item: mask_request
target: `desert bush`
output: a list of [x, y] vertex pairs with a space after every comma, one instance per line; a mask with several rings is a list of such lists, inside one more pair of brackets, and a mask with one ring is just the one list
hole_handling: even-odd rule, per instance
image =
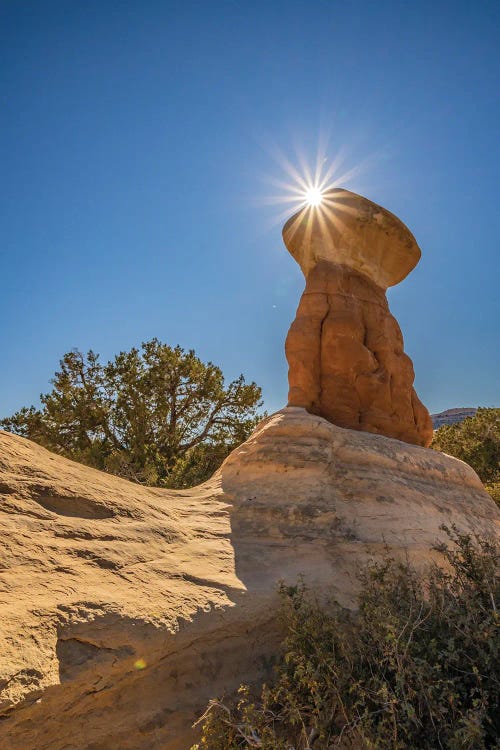
[[489, 483], [485, 484], [485, 488], [497, 505], [500, 507], [500, 481], [495, 483]]
[[500, 408], [479, 408], [474, 417], [469, 417], [459, 423], [443, 426], [435, 431], [431, 447], [465, 461], [474, 469], [484, 483], [500, 483]]
[[419, 575], [408, 561], [400, 563], [390, 557], [362, 571], [359, 607], [355, 615], [334, 605], [319, 605], [300, 582], [295, 588], [282, 587], [282, 616], [286, 631], [282, 655], [272, 682], [263, 686], [254, 696], [249, 687], [242, 687], [236, 700], [213, 700], [202, 718], [203, 734], [197, 750], [328, 750], [338, 748], [357, 750], [465, 750], [486, 750], [500, 747], [499, 674], [498, 547], [492, 540], [471, 537], [449, 529], [450, 545], [440, 545], [444, 566], [434, 565]]

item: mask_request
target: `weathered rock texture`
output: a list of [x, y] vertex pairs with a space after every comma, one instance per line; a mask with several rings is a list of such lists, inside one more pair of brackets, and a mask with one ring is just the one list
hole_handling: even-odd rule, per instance
[[411, 233], [398, 219], [384, 209], [348, 191], [335, 190], [328, 193], [322, 206], [303, 209], [286, 223], [283, 232], [285, 243], [306, 276], [306, 286], [286, 342], [286, 354], [289, 366], [289, 406], [301, 406], [339, 426], [376, 433], [424, 446], [430, 445], [433, 431], [431, 418], [413, 388], [414, 374], [412, 362], [404, 352], [402, 335], [397, 322], [390, 312], [385, 294], [386, 286], [400, 282], [418, 262], [420, 251]]
[[190, 726], [210, 698], [261, 676], [276, 649], [278, 633], [275, 623], [277, 581], [295, 582], [300, 573], [320, 592], [328, 586], [343, 605], [354, 606], [357, 565], [382, 554], [386, 543], [396, 554], [408, 552], [418, 564], [432, 557], [432, 545], [442, 537], [441, 524], [455, 522], [460, 530], [493, 533], [500, 514], [471, 468], [454, 458], [383, 437], [342, 429], [302, 409], [286, 408], [264, 421], [249, 440], [234, 452], [211, 481], [195, 489], [177, 492], [145, 488], [63, 459], [24, 439], [0, 431], [0, 748], [13, 750], [187, 750], [197, 734]]
[[319, 261], [326, 260], [345, 265], [369, 277], [383, 290], [402, 281], [417, 264], [421, 256], [421, 251], [412, 233], [396, 216], [382, 207], [359, 195], [343, 189], [333, 189], [325, 192], [320, 206], [306, 207], [292, 216], [284, 225], [283, 234], [286, 246], [301, 268], [306, 278]]
[[309, 273], [303, 295], [286, 341], [286, 354], [289, 365], [289, 405], [303, 407], [339, 426], [381, 434], [419, 445], [427, 446], [432, 438], [432, 423], [429, 415], [413, 388], [414, 372], [411, 360], [404, 352], [402, 335], [396, 319], [391, 315], [383, 290], [367, 277], [345, 266], [321, 260]]

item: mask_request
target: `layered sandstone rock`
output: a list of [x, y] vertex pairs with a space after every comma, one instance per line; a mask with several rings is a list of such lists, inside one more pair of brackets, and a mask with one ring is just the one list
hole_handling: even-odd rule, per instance
[[261, 678], [275, 654], [279, 635], [275, 621], [278, 580], [293, 584], [301, 573], [318, 592], [329, 589], [344, 606], [355, 605], [356, 567], [390, 549], [396, 554], [408, 553], [420, 565], [430, 559], [435, 542], [444, 537], [439, 525], [454, 522], [460, 530], [493, 533], [500, 514], [471, 468], [454, 458], [387, 438], [340, 428], [299, 408], [286, 408], [264, 421], [248, 441], [231, 454], [214, 478], [200, 487], [176, 492], [142, 487], [63, 459], [24, 439], [0, 431], [0, 745], [5, 750], [186, 750], [197, 737], [191, 725], [211, 697], [231, 691], [241, 683]]
[[326, 195], [322, 206], [305, 208], [289, 220], [283, 230], [284, 241], [306, 276], [306, 288], [286, 340], [286, 354], [289, 365], [289, 406], [301, 406], [339, 426], [376, 433], [424, 446], [429, 445], [432, 438], [432, 420], [413, 388], [414, 375], [412, 362], [404, 352], [402, 335], [397, 322], [389, 310], [384, 289], [405, 277], [418, 262], [420, 251], [411, 233], [396, 217], [375, 204], [347, 191], [335, 190]]
[[318, 262], [326, 260], [345, 265], [369, 277], [383, 290], [402, 281], [417, 264], [421, 256], [421, 252], [414, 237], [407, 227], [391, 212], [359, 195], [343, 189], [332, 189], [324, 192], [320, 206], [308, 206], [295, 214], [284, 224], [283, 235], [287, 248], [298, 263], [306, 278]]
[[402, 335], [396, 319], [391, 315], [383, 290], [367, 277], [347, 267], [321, 260], [309, 274], [296, 316], [286, 339], [286, 354], [289, 365], [289, 405], [303, 407], [339, 426], [377, 433], [426, 447], [432, 438], [432, 425], [429, 415], [413, 388], [414, 374], [412, 362], [404, 352]]

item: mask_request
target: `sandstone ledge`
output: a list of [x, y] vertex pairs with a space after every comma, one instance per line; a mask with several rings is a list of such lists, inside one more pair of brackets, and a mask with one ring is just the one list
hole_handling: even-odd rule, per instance
[[299, 408], [286, 408], [264, 421], [248, 441], [230, 455], [217, 475], [199, 488], [177, 492], [141, 487], [61, 458], [24, 439], [0, 431], [0, 639], [3, 657], [0, 672], [0, 746], [5, 750], [127, 750], [186, 750], [195, 737], [190, 726], [209, 698], [260, 676], [274, 650], [278, 634], [273, 619], [278, 579], [293, 583], [299, 573], [318, 590], [331, 585], [343, 606], [354, 605], [357, 566], [382, 552], [386, 544], [396, 553], [409, 553], [420, 564], [429, 560], [442, 523], [456, 523], [461, 530], [498, 534], [500, 513], [469, 466], [442, 454], [381, 436], [339, 428]]

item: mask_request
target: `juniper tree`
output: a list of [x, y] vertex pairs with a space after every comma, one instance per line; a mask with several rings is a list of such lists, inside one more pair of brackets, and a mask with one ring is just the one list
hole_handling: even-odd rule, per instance
[[52, 380], [52, 392], [40, 395], [41, 408], [26, 407], [0, 422], [1, 427], [35, 441], [53, 451], [86, 464], [145, 484], [165, 486], [190, 486], [209, 477], [229, 452], [249, 435], [256, 423], [261, 402], [261, 390], [254, 382], [247, 384], [242, 374], [226, 386], [221, 369], [210, 362], [204, 364], [192, 350], [186, 351], [179, 346], [171, 347], [156, 338], [128, 351], [121, 352], [105, 365], [100, 362], [99, 355], [90, 350], [86, 356], [76, 349], [66, 353], [60, 361], [60, 368]]

